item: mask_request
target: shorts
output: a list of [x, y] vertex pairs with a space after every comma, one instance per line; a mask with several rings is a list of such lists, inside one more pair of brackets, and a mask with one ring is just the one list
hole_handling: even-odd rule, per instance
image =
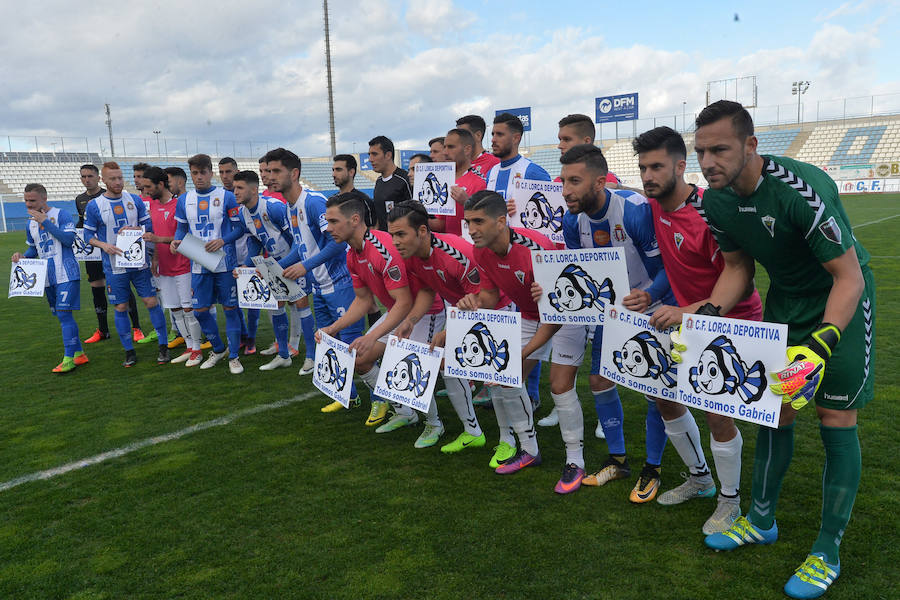
[[100, 281], [105, 279], [105, 274], [103, 268], [103, 261], [85, 261], [84, 264], [89, 283], [90, 282]]
[[[521, 323], [522, 349], [532, 340], [541, 322], [522, 318]], [[525, 360], [530, 360], [547, 361], [550, 357], [552, 341], [553, 337], [542, 346], [530, 354]]]
[[80, 310], [80, 279], [52, 285], [45, 286], [45, 295], [52, 312], [54, 313], [58, 310], [71, 311]]
[[115, 305], [128, 303], [131, 294], [129, 285], [133, 285], [138, 296], [142, 298], [148, 298], [155, 297], [156, 293], [151, 281], [151, 275], [149, 267], [144, 269], [129, 270], [120, 274], [107, 273], [106, 276], [108, 294], [110, 303]]
[[578, 325], [570, 324], [568, 325], [563, 325], [551, 339], [552, 354], [551, 363], [555, 364], [571, 366], [580, 366], [583, 361], [586, 349], [589, 327], [584, 325]]
[[231, 270], [222, 272], [217, 273], [209, 272], [191, 274], [192, 302], [192, 308], [207, 308], [215, 304], [220, 304], [227, 307], [234, 307], [238, 305], [236, 280]]
[[[446, 312], [442, 311], [434, 314], [427, 314], [415, 324], [412, 331], [409, 336], [410, 340], [422, 343], [430, 343], [434, 335], [439, 332], [444, 330], [446, 322]], [[377, 339], [379, 342], [387, 344], [389, 335], [393, 334], [393, 330]], [[373, 328], [381, 323], [388, 316], [385, 312], [372, 327]]]
[[192, 309], [192, 303], [191, 280], [192, 274], [190, 272], [172, 276], [167, 276], [161, 275], [156, 278], [159, 285], [161, 299], [163, 308], [176, 309]]
[[[350, 285], [343, 287], [337, 287], [333, 293], [329, 294], [313, 293], [313, 306], [317, 330], [329, 326], [343, 316], [356, 296]], [[339, 334], [340, 339], [348, 343], [361, 336], [364, 328], [364, 318], [344, 328]]]

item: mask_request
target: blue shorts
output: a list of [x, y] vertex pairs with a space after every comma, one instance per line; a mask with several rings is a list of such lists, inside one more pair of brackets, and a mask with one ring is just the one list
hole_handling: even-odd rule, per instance
[[[344, 287], [336, 287], [334, 292], [330, 294], [313, 293], [313, 307], [315, 315], [316, 327], [320, 329], [331, 325], [343, 315], [349, 307], [356, 296], [351, 284]], [[352, 324], [341, 331], [338, 336], [344, 343], [349, 343], [362, 335], [364, 324], [364, 319], [360, 319], [357, 323]]]
[[231, 271], [218, 273], [193, 273], [191, 278], [192, 296], [192, 308], [207, 308], [215, 304], [220, 304], [227, 307], [234, 307], [238, 305], [236, 280]]
[[69, 311], [80, 310], [80, 280], [76, 280], [48, 286], [45, 289], [45, 295], [50, 306], [52, 312], [59, 310]]
[[134, 270], [127, 270], [125, 273], [119, 274], [106, 273], [107, 290], [110, 304], [117, 305], [129, 302], [130, 290], [130, 284], [133, 284], [135, 290], [138, 296], [142, 298], [156, 297], [156, 291], [151, 280], [151, 273], [149, 268]]

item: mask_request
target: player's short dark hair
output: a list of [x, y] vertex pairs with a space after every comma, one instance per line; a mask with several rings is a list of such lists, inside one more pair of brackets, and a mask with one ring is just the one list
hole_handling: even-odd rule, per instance
[[504, 124], [508, 127], [515, 133], [524, 134], [524, 128], [520, 119], [516, 116], [507, 112], [506, 113], [502, 113], [496, 116], [493, 121], [494, 124]]
[[189, 168], [195, 167], [201, 170], [207, 170], [212, 171], [212, 164], [211, 157], [206, 154], [196, 154], [188, 159], [187, 163], [188, 163]]
[[387, 221], [390, 223], [402, 218], [406, 217], [411, 227], [416, 230], [424, 224], [430, 231], [429, 220], [429, 216], [426, 209], [420, 202], [412, 200], [405, 200], [394, 205], [394, 206], [387, 216]]
[[259, 178], [256, 172], [249, 170], [243, 170], [237, 172], [234, 177], [234, 182], [241, 181], [246, 182], [254, 186], [259, 186]]
[[355, 157], [349, 154], [338, 154], [333, 157], [333, 161], [344, 161], [348, 170], [352, 169], [357, 172], [358, 168], [358, 164]]
[[171, 166], [164, 169], [165, 173], [169, 176], [174, 176], [179, 177], [187, 181], [187, 175], [185, 171], [181, 168], [176, 166]]
[[155, 166], [150, 166], [143, 172], [143, 177], [148, 180], [154, 185], [157, 185], [163, 183], [168, 190], [168, 175], [162, 168]]
[[632, 141], [633, 149], [635, 154], [638, 154], [660, 149], [665, 150], [668, 155], [679, 159], [686, 159], [687, 153], [686, 147], [682, 136], [671, 128], [667, 126], [660, 126], [642, 133]]
[[369, 147], [375, 146], [379, 146], [382, 152], [386, 154], [390, 152], [392, 159], [395, 157], [395, 148], [393, 143], [387, 136], [380, 135], [371, 139], [368, 143]]
[[596, 132], [595, 126], [592, 120], [589, 116], [582, 114], [571, 114], [562, 118], [558, 123], [559, 128], [566, 126], [572, 127], [579, 137], [588, 137], [593, 142], [595, 138]]
[[338, 207], [341, 213], [344, 217], [349, 218], [355, 214], [359, 215], [362, 222], [365, 223], [365, 219], [367, 212], [366, 206], [362, 200], [354, 194], [350, 193], [341, 193], [333, 196], [326, 201], [326, 208], [334, 207]]
[[235, 159], [231, 157], [223, 157], [218, 161], [218, 165], [221, 166], [229, 164], [233, 165], [237, 170], [238, 165]]
[[466, 202], [464, 206], [464, 211], [475, 210], [483, 210], [489, 217], [498, 217], [507, 214], [507, 205], [505, 199], [497, 192], [490, 190], [481, 190], [472, 195]]
[[420, 162], [426, 162], [430, 163], [434, 160], [427, 154], [421, 153], [417, 153], [409, 157], [410, 163], [414, 159], [420, 159]]
[[428, 145], [429, 147], [436, 142], [440, 142], [443, 146], [444, 140], [444, 136], [438, 136], [440, 137], [431, 138], [433, 139], [429, 140]]
[[33, 192], [37, 192], [43, 199], [47, 199], [47, 192], [46, 187], [39, 183], [27, 183], [24, 189], [24, 193]]
[[720, 100], [709, 105], [703, 109], [695, 119], [695, 127], [698, 129], [704, 126], [709, 125], [727, 117], [731, 118], [735, 132], [740, 139], [744, 140], [748, 137], [754, 135], [754, 127], [752, 118], [748, 111], [739, 103], [727, 100]]
[[463, 146], [470, 145], [474, 147], [475, 143], [475, 139], [473, 134], [468, 130], [460, 128], [454, 128], [447, 132], [447, 136], [452, 134], [457, 135], [460, 139]]
[[79, 169], [79, 171], [84, 170], [88, 170], [92, 171], [96, 174], [99, 174], [99, 170], [97, 166], [94, 164], [89, 163], [82, 165]]
[[561, 156], [560, 161], [563, 165], [569, 165], [577, 163], [582, 163], [589, 169], [601, 175], [608, 175], [608, 165], [601, 149], [592, 144], [582, 144], [571, 147], [566, 153]]
[[483, 136], [486, 130], [486, 122], [480, 115], [466, 115], [456, 120], [457, 127], [464, 125], [469, 126], [472, 130], [472, 134], [476, 131], [480, 132]]
[[133, 172], [140, 172], [142, 173], [152, 166], [147, 163], [143, 162], [139, 162], [134, 164], [132, 168]]
[[258, 161], [260, 165], [261, 164], [266, 163], [267, 161], [266, 155], [261, 156]]
[[281, 147], [268, 151], [264, 157], [265, 162], [271, 162], [278, 161], [288, 170], [296, 169], [301, 170], [301, 160], [296, 154], [291, 151]]

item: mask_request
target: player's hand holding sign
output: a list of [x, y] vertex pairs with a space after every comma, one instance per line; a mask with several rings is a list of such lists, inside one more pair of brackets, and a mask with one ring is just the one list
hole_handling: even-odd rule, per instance
[[[670, 334], [670, 338], [672, 345], [670, 355], [673, 361], [680, 364], [683, 360], [681, 354], [688, 349], [682, 337], [681, 327], [679, 326], [678, 330], [674, 331]], [[695, 314], [711, 316], [720, 316], [720, 308], [708, 302], [697, 310]]]
[[823, 323], [821, 327], [812, 333], [804, 346], [792, 346], [787, 349], [788, 366], [783, 370], [770, 374], [776, 382], [769, 385], [772, 392], [783, 396], [782, 403], [790, 403], [794, 409], [799, 410], [815, 397], [816, 392], [823, 379], [827, 362], [840, 339], [840, 332], [837, 327], [828, 323]]

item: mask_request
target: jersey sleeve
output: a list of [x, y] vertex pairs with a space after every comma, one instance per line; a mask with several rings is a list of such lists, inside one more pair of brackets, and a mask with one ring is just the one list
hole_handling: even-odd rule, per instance
[[810, 198], [806, 198], [797, 193], [793, 193], [788, 215], [798, 231], [804, 234], [812, 252], [822, 264], [842, 255], [854, 245], [853, 234], [841, 211], [837, 188], [833, 182], [825, 183], [806, 181], [814, 195]]
[[175, 220], [179, 223], [187, 224], [186, 212], [185, 203], [183, 195], [176, 200]]
[[85, 231], [87, 232], [85, 236], [86, 241], [93, 237], [87, 233], [94, 234], [99, 230], [101, 223], [100, 215], [98, 207], [95, 201], [91, 200], [87, 205], [85, 209], [84, 226]]
[[642, 255], [649, 257], [661, 255], [655, 234], [651, 206], [646, 202], [636, 203], [626, 200], [623, 218], [623, 222], [626, 232], [632, 239], [636, 247], [640, 249]]
[[551, 177], [543, 167], [533, 162], [531, 162], [526, 169], [525, 174], [526, 179], [545, 181], [551, 181]]
[[228, 219], [234, 223], [238, 223], [241, 221], [240, 212], [240, 207], [237, 203], [234, 194], [226, 189], [224, 197], [224, 208], [228, 217]]
[[735, 252], [741, 249], [739, 245], [731, 239], [728, 235], [719, 225], [716, 220], [715, 213], [715, 201], [711, 192], [708, 189], [703, 195], [700, 201], [701, 214], [712, 234], [721, 252]]
[[133, 195], [131, 195], [132, 200], [134, 201], [137, 214], [138, 225], [143, 226], [146, 231], [152, 231], [152, 225], [151, 218], [142, 199]]
[[392, 290], [409, 286], [409, 276], [402, 258], [397, 254], [392, 253], [390, 262], [386, 262], [382, 274], [386, 290]]
[[566, 248], [575, 249], [581, 248], [581, 241], [578, 229], [578, 219], [577, 215], [567, 211], [563, 218], [563, 231]]
[[367, 287], [355, 269], [354, 261], [351, 256], [349, 251], [346, 256], [347, 266], [349, 273], [351, 277], [352, 284], [354, 288], [362, 288]]

